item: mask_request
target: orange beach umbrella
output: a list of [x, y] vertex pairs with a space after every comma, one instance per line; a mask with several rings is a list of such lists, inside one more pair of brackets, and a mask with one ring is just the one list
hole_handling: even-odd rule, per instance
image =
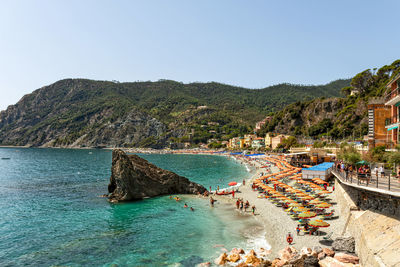
[[313, 227], [329, 227], [330, 225], [330, 224], [322, 220], [315, 219], [317, 220], [311, 220], [308, 224]]
[[314, 212], [308, 211], [307, 211], [300, 213], [298, 216], [298, 218], [306, 219], [308, 218], [312, 218], [316, 216], [317, 214]]

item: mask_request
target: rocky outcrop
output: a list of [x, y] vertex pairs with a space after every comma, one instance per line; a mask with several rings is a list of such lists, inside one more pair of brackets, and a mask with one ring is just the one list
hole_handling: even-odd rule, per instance
[[[355, 251], [355, 241], [354, 237], [337, 237], [332, 244], [332, 248], [336, 251], [342, 251], [352, 253], [356, 252]], [[330, 256], [332, 255], [327, 255]]]
[[169, 171], [161, 169], [136, 155], [128, 155], [118, 148], [112, 152], [112, 165], [110, 183], [108, 186], [109, 196], [109, 200], [113, 202], [128, 201], [143, 199], [143, 198], [169, 194], [192, 194], [203, 193], [207, 190], [202, 186], [196, 183], [190, 181], [186, 178]]

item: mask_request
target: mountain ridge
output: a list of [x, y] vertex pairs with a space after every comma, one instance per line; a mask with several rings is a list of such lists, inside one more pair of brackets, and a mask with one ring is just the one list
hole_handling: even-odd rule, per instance
[[[54, 147], [80, 147], [84, 146], [95, 147], [101, 145], [116, 147], [135, 147], [140, 146], [163, 147], [172, 142], [182, 142], [188, 139], [193, 143], [205, 142], [211, 138], [227, 139], [232, 136], [249, 132], [254, 123], [273, 111], [278, 110], [291, 103], [319, 96], [338, 96], [341, 88], [349, 83], [349, 80], [337, 80], [321, 86], [308, 86], [281, 84], [261, 89], [249, 89], [217, 83], [195, 83], [185, 84], [168, 80], [153, 82], [135, 82], [123, 83], [108, 81], [97, 81], [86, 79], [64, 79], [40, 88], [24, 96], [15, 104], [0, 112], [0, 145], [20, 145]], [[210, 121], [215, 125], [207, 125]]]

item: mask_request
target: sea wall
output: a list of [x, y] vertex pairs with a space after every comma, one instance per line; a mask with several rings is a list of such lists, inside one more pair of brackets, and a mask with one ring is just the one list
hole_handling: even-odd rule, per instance
[[346, 223], [342, 233], [353, 236], [356, 241], [356, 252], [360, 259], [360, 263], [364, 266], [378, 267], [389, 266], [399, 266], [400, 260], [400, 231], [399, 208], [399, 200], [383, 195], [351, 187], [341, 183], [338, 179], [335, 179], [335, 191], [341, 216], [345, 216]]

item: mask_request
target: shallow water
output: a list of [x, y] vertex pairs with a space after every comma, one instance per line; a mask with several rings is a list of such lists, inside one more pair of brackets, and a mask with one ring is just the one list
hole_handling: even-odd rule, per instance
[[[179, 262], [185, 266], [192, 266], [199, 262], [212, 260], [223, 250], [238, 246], [246, 248], [255, 247], [254, 240], [265, 246], [263, 238], [258, 240], [253, 237], [262, 236], [262, 227], [250, 216], [240, 216], [229, 204], [217, 203], [214, 209], [210, 207], [207, 200], [185, 195], [180, 203], [164, 196], [131, 203], [111, 204], [98, 196], [106, 193], [110, 173], [111, 159], [111, 152], [106, 150], [32, 149], [0, 148], [0, 158], [9, 156], [11, 160], [0, 160], [0, 266], [48, 266], [57, 265], [80, 266], [109, 266], [113, 264], [120, 266], [165, 266]], [[175, 172], [207, 187], [226, 186], [227, 183], [249, 175], [245, 168], [233, 160], [219, 156], [191, 155], [153, 155], [141, 155], [158, 166]], [[193, 207], [195, 211], [183, 208], [184, 202]]]

